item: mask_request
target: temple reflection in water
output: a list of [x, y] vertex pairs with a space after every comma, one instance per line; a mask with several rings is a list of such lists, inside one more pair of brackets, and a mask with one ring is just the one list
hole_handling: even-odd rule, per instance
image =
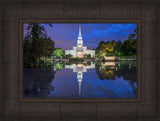
[[[23, 83], [25, 83], [24, 92], [24, 97], [38, 97], [59, 98], [135, 98], [137, 95], [137, 77], [136, 73], [137, 73], [136, 61], [126, 62], [107, 62], [95, 61], [95, 63], [91, 62], [76, 63], [72, 62], [64, 62], [60, 61], [62, 62], [54, 62], [50, 64], [51, 65], [46, 68], [34, 69], [30, 68], [24, 70], [24, 78], [27, 80]], [[34, 77], [34, 81], [31, 79], [27, 77]], [[78, 80], [78, 85], [77, 83]], [[82, 83], [83, 80], [83, 85]]]
[[[65, 68], [68, 69], [73, 69], [73, 72], [76, 72], [77, 76], [77, 78], [79, 86], [79, 95], [81, 92], [81, 87], [83, 79], [83, 73], [88, 71], [86, 70], [89, 69], [95, 69], [95, 63], [91, 62], [89, 65], [81, 64], [83, 63], [79, 64], [65, 65]], [[110, 70], [114, 69], [116, 65], [116, 63], [114, 62], [106, 62], [102, 64], [101, 67], [102, 68], [106, 66], [109, 67]], [[120, 62], [118, 65], [120, 66]], [[117, 66], [116, 69], [117, 71]]]
[[87, 70], [87, 69], [91, 69], [95, 68], [95, 65], [92, 61], [90, 65], [79, 64], [65, 65], [65, 68], [69, 69], [73, 69], [74, 70], [72, 71], [77, 73], [77, 77], [79, 86], [79, 95], [81, 92], [81, 86], [83, 78], [83, 73], [88, 71]]
[[[117, 73], [118, 69], [119, 67], [120, 69], [121, 63], [119, 62], [109, 62], [99, 63], [99, 67], [98, 65], [99, 68], [97, 68], [95, 63], [91, 62], [90, 63], [90, 64], [83, 63], [75, 64], [71, 64], [69, 65], [65, 64], [64, 68], [68, 69], [72, 69], [74, 73], [75, 71], [77, 75], [78, 84], [79, 88], [79, 94], [80, 94], [82, 90], [80, 89], [82, 89], [81, 84], [82, 86], [83, 76], [84, 72], [88, 73], [87, 72], [87, 70], [92, 69], [96, 69], [96, 67], [99, 71], [100, 69], [100, 73], [98, 72], [96, 73], [100, 74], [101, 72], [104, 78], [106, 77], [108, 79], [115, 79], [115, 77], [114, 76], [118, 74], [119, 75], [118, 71]], [[128, 69], [131, 68], [131, 64], [132, 66], [136, 65], [136, 62], [130, 62], [127, 67]], [[100, 77], [101, 79], [101, 76]], [[124, 77], [125, 79], [125, 76]]]

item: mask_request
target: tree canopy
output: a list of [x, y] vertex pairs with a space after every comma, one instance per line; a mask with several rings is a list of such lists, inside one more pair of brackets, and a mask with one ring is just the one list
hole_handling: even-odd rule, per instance
[[108, 55], [124, 55], [122, 56], [136, 55], [137, 49], [137, 39], [127, 39], [129, 40], [124, 40], [126, 41], [122, 42], [119, 40], [117, 42], [113, 40], [114, 41], [109, 42], [111, 41], [105, 41], [107, 42], [101, 41], [96, 49], [96, 57]]
[[23, 43], [24, 60], [24, 65], [29, 66], [32, 64], [35, 65], [36, 62], [37, 64], [37, 59], [40, 59], [40, 57], [50, 56], [53, 55], [53, 50], [54, 52], [55, 46], [54, 48], [55, 44], [54, 41], [53, 41], [47, 36], [45, 28], [41, 25], [36, 23], [31, 23], [33, 24], [28, 24], [27, 31], [28, 29], [28, 32], [24, 38]]
[[100, 41], [96, 49], [95, 48], [96, 52], [95, 58], [96, 57], [101, 57], [107, 55], [123, 56], [129, 56], [136, 55], [137, 49], [137, 28], [135, 28], [133, 32], [128, 36], [128, 39], [122, 42], [120, 40], [116, 41], [115, 40], [109, 41]]
[[59, 48], [56, 48], [55, 51], [54, 55], [56, 58], [60, 58], [64, 57], [64, 53], [65, 53], [63, 49]]

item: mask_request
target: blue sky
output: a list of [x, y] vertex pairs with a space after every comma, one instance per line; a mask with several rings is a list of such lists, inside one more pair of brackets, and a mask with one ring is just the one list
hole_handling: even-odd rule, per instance
[[[83, 42], [84, 46], [87, 46], [87, 48], [92, 49], [97, 47], [97, 46], [100, 41], [109, 41], [113, 40], [117, 41], [119, 40], [123, 42], [124, 41], [128, 39], [129, 34], [133, 33], [134, 29], [137, 28], [137, 24], [135, 23], [95, 23], [91, 23], [87, 24], [83, 23], [79, 24], [78, 23], [72, 24], [54, 23], [52, 28], [51, 26], [44, 24], [40, 24], [44, 26], [47, 32], [47, 34], [55, 43], [55, 47], [59, 47], [65, 49], [70, 49], [77, 44], [78, 34], [79, 29], [79, 25], [81, 25], [82, 35]], [[24, 32], [26, 32], [25, 28], [27, 27], [24, 27]], [[26, 24], [23, 26], [27, 26]]]

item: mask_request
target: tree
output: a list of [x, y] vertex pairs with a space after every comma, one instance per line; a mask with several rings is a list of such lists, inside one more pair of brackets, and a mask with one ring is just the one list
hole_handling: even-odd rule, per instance
[[36, 55], [39, 57], [44, 57], [53, 55], [54, 47], [55, 44], [54, 43], [50, 38], [42, 38], [36, 43], [40, 46], [35, 50]]
[[106, 55], [110, 54], [108, 55], [112, 54], [113, 50], [114, 52], [114, 47], [116, 44], [116, 42], [111, 41], [113, 42], [107, 41], [104, 45], [103, 43], [102, 50], [102, 51], [104, 55], [108, 54]]
[[131, 40], [130, 38], [129, 40], [125, 40], [121, 46], [120, 47], [120, 52], [122, 52], [125, 56], [132, 55], [136, 55], [137, 49], [137, 39], [133, 39]]
[[30, 34], [32, 39], [32, 44], [33, 48], [32, 46], [32, 51], [34, 55], [35, 58], [39, 58], [42, 54], [43, 56], [42, 51], [42, 47], [46, 46], [41, 43], [44, 43], [44, 40], [42, 40], [48, 36], [46, 36], [46, 32], [44, 28], [44, 27], [39, 24], [35, 23], [32, 24], [29, 24], [29, 25], [27, 29], [30, 30]]
[[91, 58], [91, 54], [89, 54], [88, 53], [87, 58]]
[[116, 47], [116, 50], [119, 51], [119, 49], [122, 43], [120, 40], [118, 40], [115, 47]]
[[98, 52], [102, 51], [103, 45], [106, 43], [104, 41], [100, 41], [98, 45], [98, 46], [95, 51], [97, 52], [95, 53], [100, 53]]
[[91, 58], [91, 54], [84, 54], [83, 56], [86, 58]]
[[[28, 24], [27, 30], [30, 31], [30, 34], [32, 37], [33, 42], [35, 40], [37, 40], [42, 37], [43, 38], [47, 37], [46, 31], [44, 27], [45, 26], [40, 25], [42, 24], [35, 23], [32, 23]], [[45, 24], [50, 26], [53, 27], [53, 25], [51, 24]]]
[[64, 57], [64, 50], [60, 48], [56, 48], [55, 52], [55, 56], [56, 58], [60, 58]]
[[[43, 46], [50, 46], [50, 43], [53, 47], [52, 48], [54, 47], [54, 42], [50, 42], [52, 41], [51, 38], [47, 37], [46, 31], [44, 27], [45, 26], [43, 26], [40, 24], [34, 23], [32, 23], [28, 25], [27, 30], [31, 31], [30, 32], [30, 34], [32, 41], [33, 50], [34, 56], [37, 56], [35, 57], [39, 56], [39, 53], [37, 49], [41, 43], [42, 41], [44, 43], [42, 44], [46, 44]], [[53, 27], [52, 24], [47, 24], [52, 27]], [[53, 50], [54, 49], [51, 49], [51, 53]], [[40, 49], [39, 51], [41, 51]], [[40, 41], [41, 39], [41, 42]]]
[[[24, 60], [28, 61], [30, 63], [28, 63], [30, 66], [31, 62], [34, 66], [36, 63], [38, 58], [40, 61], [40, 57], [51, 56], [53, 53], [54, 49], [54, 45], [55, 45], [53, 41], [47, 36], [44, 26], [41, 25], [36, 23], [31, 23], [33, 24], [29, 24], [27, 28], [28, 32], [24, 40], [23, 46], [24, 48]], [[28, 57], [31, 60], [27, 60]], [[26, 62], [25, 64], [27, 64]], [[29, 52], [31, 53], [28, 53]]]
[[32, 63], [33, 58], [32, 49], [32, 42], [30, 41], [32, 41], [30, 36], [27, 32], [27, 34], [24, 39], [23, 42], [23, 58], [24, 66], [30, 66]]
[[129, 39], [135, 39], [137, 36], [137, 28], [135, 28], [133, 32], [133, 33], [130, 34], [128, 38]]
[[47, 37], [49, 38], [46, 38], [44, 39], [46, 44], [46, 48], [47, 52], [44, 54], [47, 56], [52, 56], [55, 48], [54, 49], [55, 43], [50, 39], [52, 38]]
[[119, 49], [121, 45], [122, 44], [120, 40], [119, 39], [116, 43], [115, 47], [114, 48], [115, 55], [119, 55], [120, 51]]
[[65, 55], [66, 58], [70, 58], [74, 57], [70, 54]]
[[111, 41], [112, 46], [116, 46], [116, 41], [114, 40]]
[[87, 58], [87, 54], [82, 55], [85, 57], [83, 58]]

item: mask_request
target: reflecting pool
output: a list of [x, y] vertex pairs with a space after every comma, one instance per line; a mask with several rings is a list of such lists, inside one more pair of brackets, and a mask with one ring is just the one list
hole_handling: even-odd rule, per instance
[[25, 98], [136, 98], [137, 96], [137, 66], [136, 61], [109, 62], [103, 62], [99, 61], [93, 62], [80, 62], [82, 63], [76, 62], [63, 62], [59, 61], [55, 62], [50, 61], [52, 62], [47, 61], [41, 68], [24, 68], [23, 96]]

